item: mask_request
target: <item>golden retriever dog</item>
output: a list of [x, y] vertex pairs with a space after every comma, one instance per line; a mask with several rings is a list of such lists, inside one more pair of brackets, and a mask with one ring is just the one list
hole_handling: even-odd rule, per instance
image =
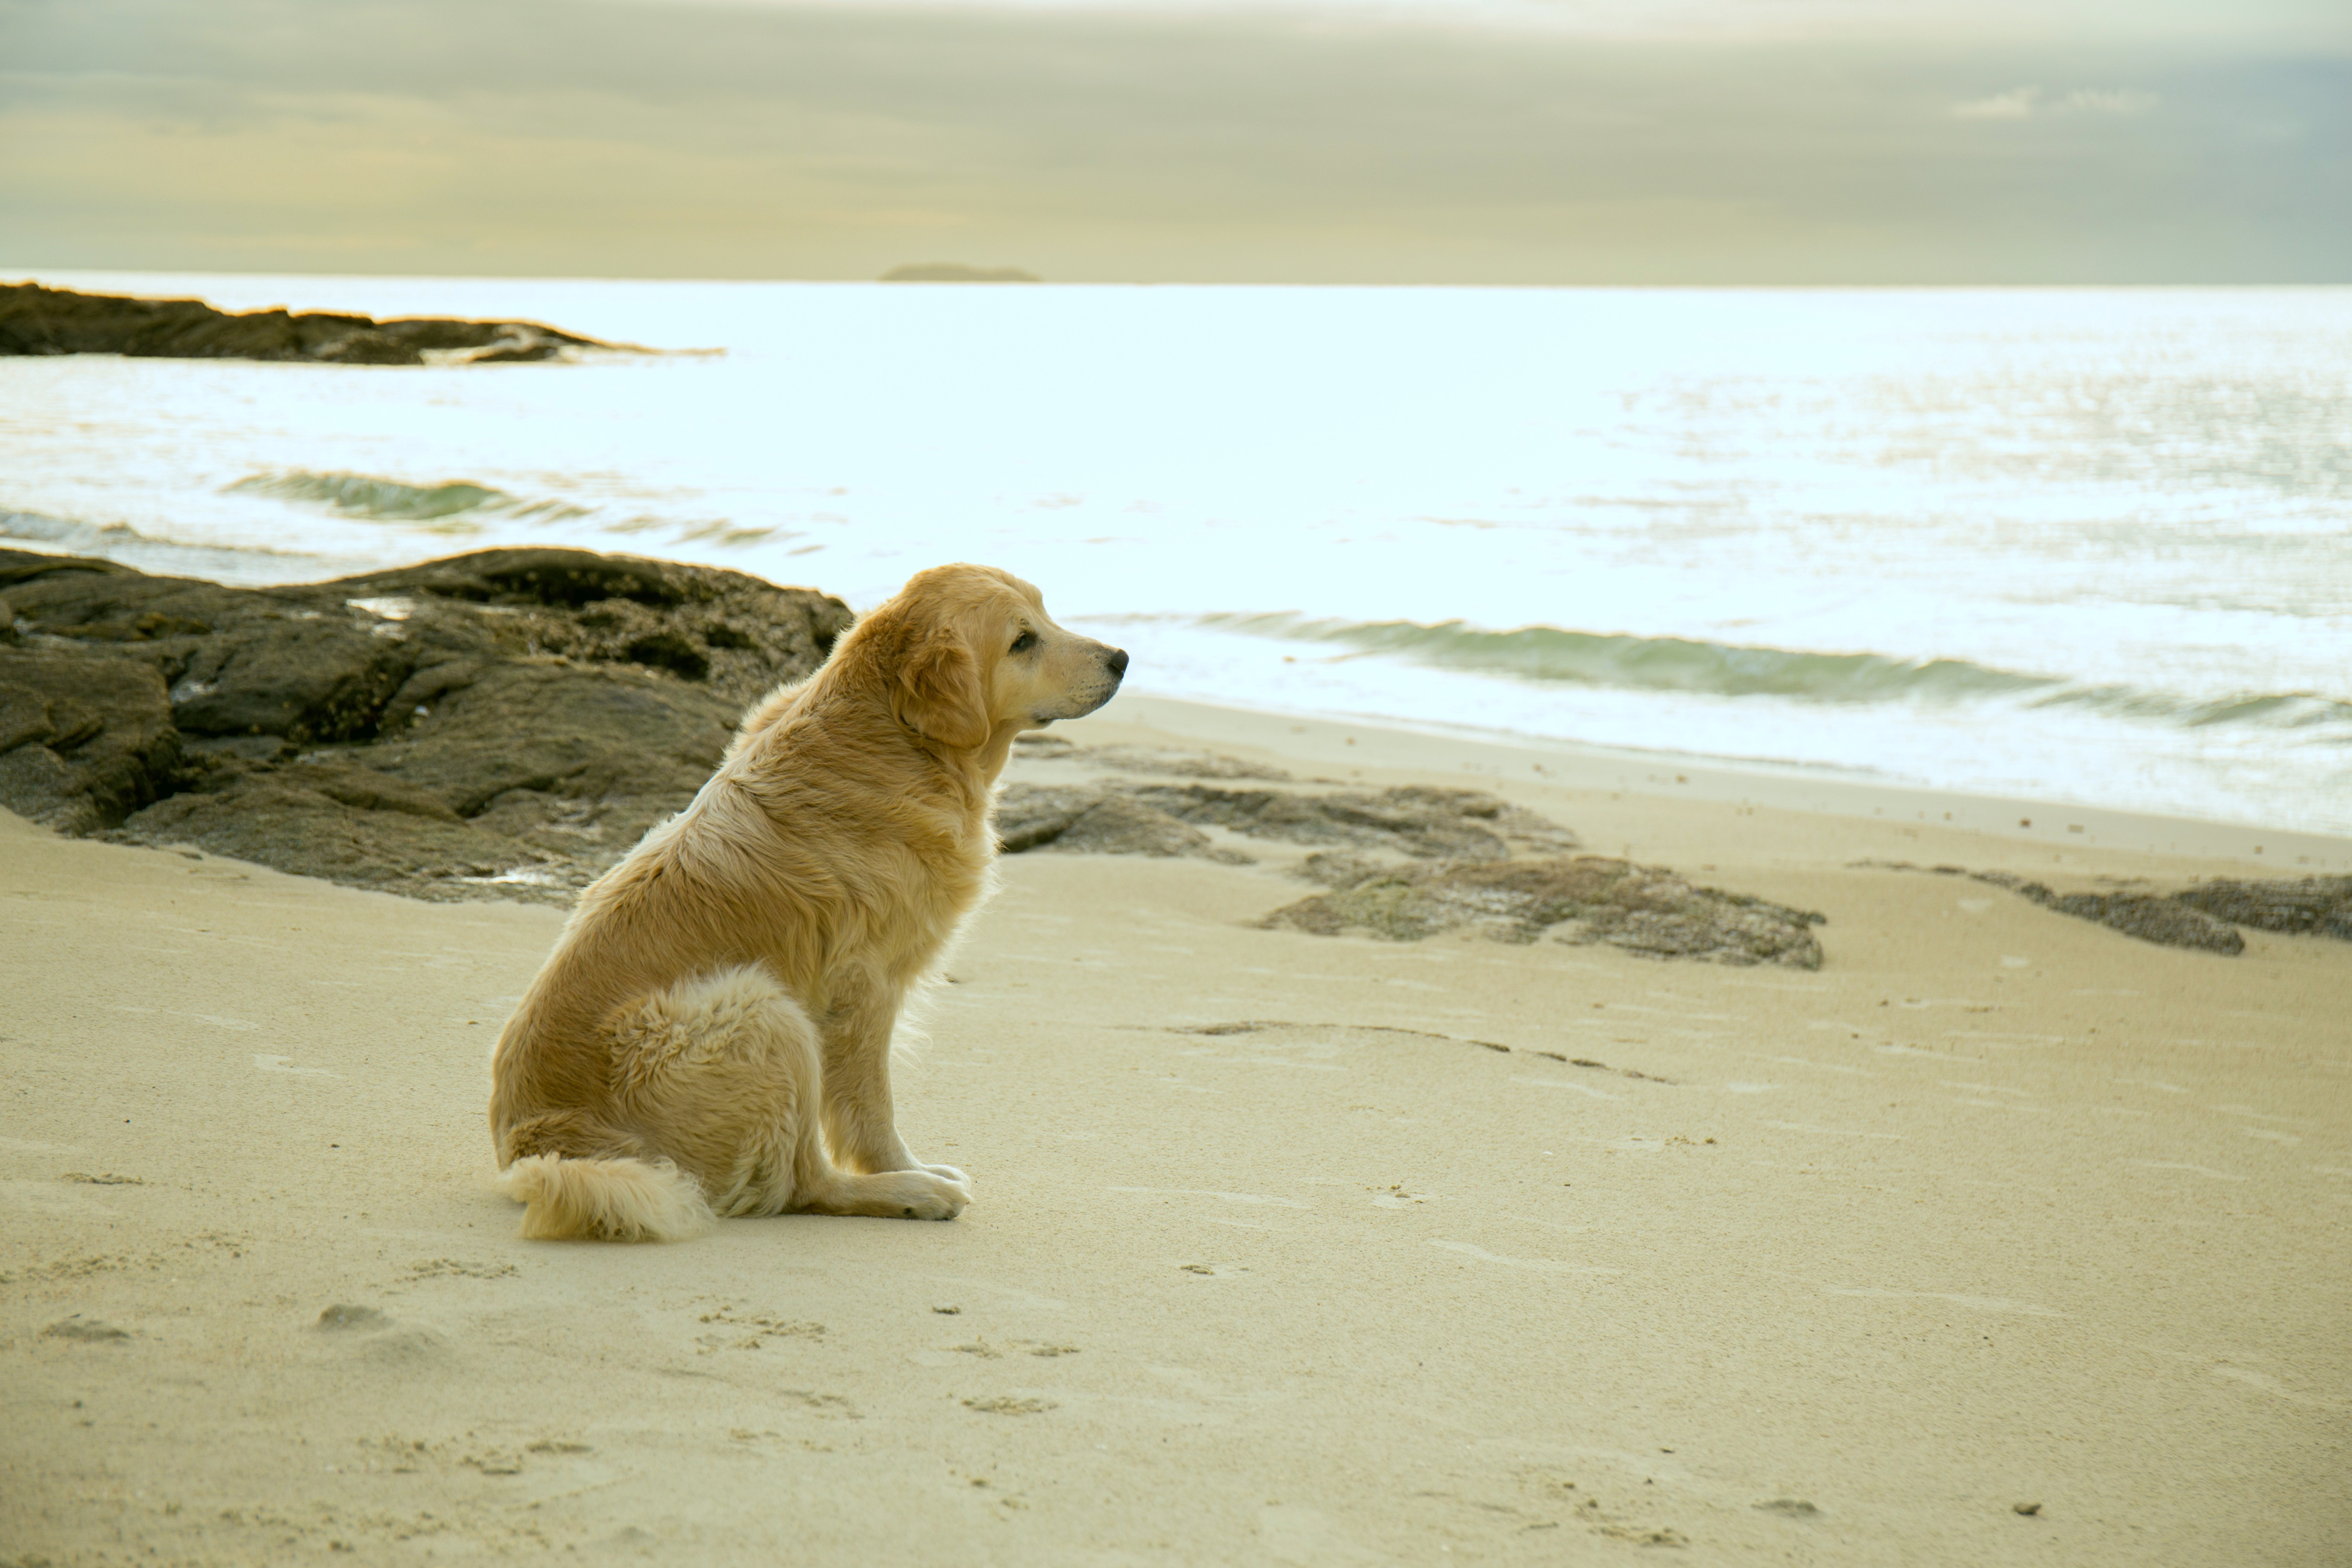
[[490, 1118], [504, 1192], [525, 1205], [524, 1237], [669, 1240], [705, 1230], [716, 1218], [797, 1212], [950, 1219], [970, 1201], [962, 1171], [918, 1163], [895, 1128], [888, 1061], [898, 1014], [992, 885], [992, 791], [1018, 732], [1095, 711], [1118, 690], [1129, 655], [1057, 627], [1033, 586], [995, 569], [957, 564], [924, 571], [845, 633], [814, 676], [773, 692], [745, 717], [716, 772], [690, 803], [587, 890], [495, 1049]]

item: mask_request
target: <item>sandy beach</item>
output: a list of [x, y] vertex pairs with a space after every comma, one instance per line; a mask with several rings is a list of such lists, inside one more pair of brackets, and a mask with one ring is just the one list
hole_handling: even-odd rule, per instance
[[900, 1124], [918, 1155], [970, 1170], [976, 1203], [949, 1225], [786, 1217], [664, 1247], [527, 1244], [495, 1190], [485, 1110], [488, 1044], [562, 924], [550, 907], [411, 902], [198, 854], [69, 840], [0, 816], [0, 1169], [1, 1562], [27, 1563], [460, 1561], [553, 1555], [583, 1562], [988, 1563], [1690, 1563], [2331, 1564], [2352, 1556], [2352, 944], [2249, 931], [2242, 956], [2155, 946], [1979, 882], [1887, 863], [2005, 872], [2070, 887], [2344, 870], [2346, 842], [1574, 757], [1130, 697], [1060, 733], [1083, 745], [1186, 746], [1355, 784], [1476, 783], [1573, 830], [1587, 846], [1825, 915], [1821, 969], [1727, 967], [1459, 934], [1408, 944], [1256, 927], [1305, 894], [1290, 850], [1233, 839], [1256, 863], [1044, 852], [1008, 858], [897, 1082]]

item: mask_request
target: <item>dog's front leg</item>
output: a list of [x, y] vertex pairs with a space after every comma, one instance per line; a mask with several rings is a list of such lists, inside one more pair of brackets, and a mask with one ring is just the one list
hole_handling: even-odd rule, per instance
[[898, 1009], [897, 994], [878, 989], [837, 1002], [823, 1030], [824, 1067], [823, 1119], [827, 1141], [835, 1162], [849, 1169], [862, 1172], [924, 1171], [961, 1184], [970, 1179], [957, 1167], [924, 1164], [914, 1157], [897, 1131], [889, 1075], [890, 1044]]

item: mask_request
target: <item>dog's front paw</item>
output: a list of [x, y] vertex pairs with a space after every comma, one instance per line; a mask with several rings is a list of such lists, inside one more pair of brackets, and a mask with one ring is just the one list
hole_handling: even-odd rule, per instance
[[906, 1173], [905, 1177], [909, 1188], [903, 1196], [902, 1218], [942, 1220], [955, 1218], [971, 1201], [969, 1189], [961, 1179], [951, 1179], [929, 1171]]
[[921, 1165], [918, 1168], [931, 1175], [969, 1188], [971, 1179], [965, 1172], [954, 1166], [942, 1165]]

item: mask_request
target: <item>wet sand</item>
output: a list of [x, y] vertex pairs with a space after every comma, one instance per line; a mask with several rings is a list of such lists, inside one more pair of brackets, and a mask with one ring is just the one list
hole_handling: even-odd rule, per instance
[[173, 852], [66, 841], [0, 818], [0, 1561], [419, 1562], [552, 1553], [581, 1561], [1318, 1564], [1499, 1562], [2333, 1563], [2351, 1543], [2352, 945], [2249, 932], [2242, 957], [2154, 947], [1977, 883], [1855, 863], [1902, 861], [2063, 878], [2294, 874], [2346, 847], [2277, 842], [2053, 811], [2048, 834], [1881, 804], [1806, 800], [1760, 783], [1584, 773], [1449, 742], [1136, 699], [1065, 732], [1080, 742], [1183, 743], [1363, 782], [1477, 782], [1575, 828], [1587, 844], [1827, 915], [1822, 969], [1731, 968], [1463, 936], [1404, 946], [1254, 928], [1307, 889], [1255, 840], [1258, 866], [1040, 853], [1009, 859], [898, 1082], [901, 1124], [918, 1155], [971, 1171], [976, 1205], [951, 1225], [785, 1217], [668, 1248], [525, 1244], [490, 1180], [485, 1053], [562, 919], [539, 907], [414, 903]]

